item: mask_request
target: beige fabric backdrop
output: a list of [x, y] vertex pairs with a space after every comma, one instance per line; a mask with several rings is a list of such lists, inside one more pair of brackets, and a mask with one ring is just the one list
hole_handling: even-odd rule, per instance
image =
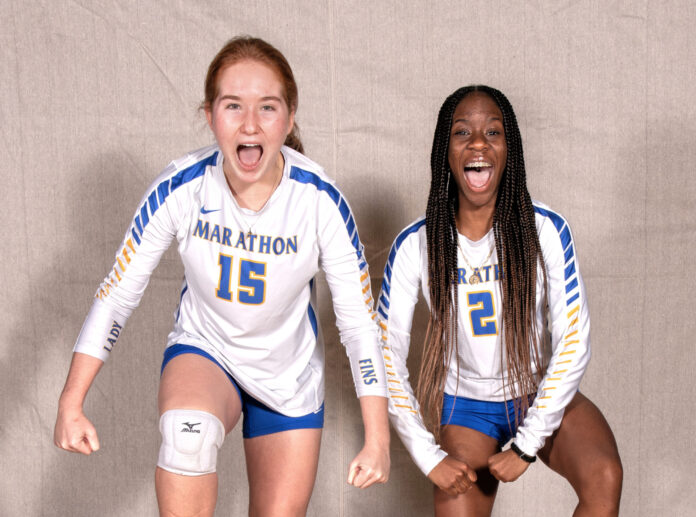
[[[374, 290], [379, 288], [386, 253], [396, 233], [425, 210], [429, 156], [436, 113], [443, 98], [460, 85], [483, 82], [505, 91], [516, 109], [523, 134], [531, 194], [565, 215], [573, 226], [592, 313], [593, 358], [581, 388], [602, 408], [615, 432], [625, 468], [622, 516], [696, 515], [691, 466], [696, 462], [693, 291], [696, 214], [694, 73], [696, 8], [691, 0], [479, 1], [212, 1], [0, 0], [0, 126], [2, 245], [0, 268], [0, 391], [0, 514], [4, 516], [156, 515], [153, 474], [158, 445], [156, 394], [161, 355], [177, 301], [182, 269], [173, 248], [163, 259], [139, 308], [87, 399], [86, 409], [100, 433], [102, 450], [88, 458], [61, 452], [51, 444], [56, 405], [69, 363], [70, 352], [97, 285], [111, 266], [115, 250], [146, 186], [171, 159], [213, 140], [197, 110], [207, 64], [226, 39], [241, 32], [258, 35], [278, 46], [293, 65], [300, 88], [299, 121], [308, 155], [325, 166], [351, 200], [371, 267]], [[432, 489], [393, 436], [392, 476], [388, 485], [361, 491], [345, 485], [346, 467], [361, 445], [362, 430], [347, 361], [336, 337], [326, 285], [321, 284], [322, 319], [327, 341], [327, 406], [319, 473], [309, 513], [313, 516], [430, 516]], [[570, 515], [576, 499], [569, 485], [542, 465], [535, 465], [517, 482], [500, 488], [495, 516]], [[246, 515], [246, 479], [239, 430], [229, 436], [221, 453], [219, 515]]]

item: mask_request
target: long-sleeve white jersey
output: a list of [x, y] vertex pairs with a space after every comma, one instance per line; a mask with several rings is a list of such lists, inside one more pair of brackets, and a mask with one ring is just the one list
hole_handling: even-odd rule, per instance
[[[560, 424], [565, 408], [576, 392], [590, 357], [589, 318], [584, 286], [579, 272], [572, 234], [565, 219], [541, 203], [534, 202], [535, 220], [547, 273], [547, 290], [544, 294], [543, 275], [538, 275], [536, 300], [537, 328], [540, 335], [542, 363], [546, 369], [532, 405], [514, 437], [514, 442], [525, 453], [535, 455], [546, 439]], [[383, 337], [390, 396], [389, 408], [391, 421], [418, 467], [427, 475], [446, 455], [423, 425], [418, 405], [409, 382], [406, 363], [410, 342], [411, 323], [420, 285], [425, 298], [429, 305], [427, 249], [425, 219], [420, 218], [400, 233], [393, 244], [386, 266], [378, 308]], [[501, 336], [502, 313], [500, 275], [492, 230], [476, 243], [459, 234], [459, 243], [470, 264], [475, 267], [486, 261], [480, 272], [480, 283], [468, 283], [472, 273], [458, 252], [458, 345], [459, 369], [456, 356], [450, 361], [445, 390], [447, 394], [487, 401], [505, 401], [507, 377], [502, 355]], [[550, 323], [550, 337], [548, 331], [547, 318]], [[490, 260], [485, 259], [493, 249]]]
[[349, 357], [358, 396], [368, 395], [387, 396], [383, 359], [370, 288], [370, 280], [355, 222], [347, 201], [320, 166], [288, 147], [281, 148], [285, 163], [281, 182], [265, 206], [258, 212], [240, 208], [227, 185], [222, 167], [223, 155], [215, 145], [191, 153], [171, 163], [156, 179], [142, 200], [117, 254], [113, 269], [101, 285], [73, 350], [106, 360], [129, 316], [138, 304], [155, 267], [175, 236], [186, 273], [173, 328], [166, 346], [180, 343], [199, 347], [215, 358], [250, 395], [277, 411], [289, 416], [299, 416], [318, 410], [324, 399], [324, 347], [316, 312], [313, 276], [322, 268], [331, 291], [339, 334]]

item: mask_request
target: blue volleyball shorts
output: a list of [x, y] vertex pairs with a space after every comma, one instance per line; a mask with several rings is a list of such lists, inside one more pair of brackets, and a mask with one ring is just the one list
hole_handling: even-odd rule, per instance
[[199, 355], [208, 359], [217, 365], [223, 370], [238, 393], [241, 401], [243, 416], [243, 426], [242, 430], [244, 438], [252, 438], [288, 430], [303, 429], [323, 429], [324, 417], [324, 405], [315, 413], [311, 413], [298, 417], [290, 417], [277, 412], [268, 407], [252, 397], [239, 387], [236, 382], [217, 360], [200, 348], [191, 345], [175, 344], [165, 349], [161, 370], [161, 373], [169, 361], [179, 355], [191, 353]]
[[[456, 397], [445, 393], [444, 396], [441, 420], [441, 425], [456, 425], [473, 429], [496, 439], [501, 447], [513, 437], [516, 431], [514, 407], [514, 401], [498, 402], [483, 401], [462, 397]], [[530, 397], [530, 405], [534, 398]]]

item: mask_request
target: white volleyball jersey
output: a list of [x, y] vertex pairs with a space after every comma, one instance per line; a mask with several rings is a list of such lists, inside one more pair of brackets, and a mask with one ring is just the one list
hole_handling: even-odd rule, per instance
[[339, 334], [348, 354], [358, 395], [387, 396], [382, 355], [367, 266], [355, 222], [347, 201], [321, 167], [291, 148], [281, 148], [285, 163], [282, 180], [267, 203], [258, 213], [239, 207], [227, 184], [222, 167], [223, 156], [216, 145], [193, 152], [169, 165], [154, 182], [142, 200], [117, 255], [113, 269], [101, 285], [73, 350], [106, 360], [131, 312], [139, 303], [154, 268], [174, 237], [186, 271], [173, 330], [169, 333], [167, 347], [178, 343], [197, 346], [216, 358], [246, 392], [273, 409], [289, 416], [300, 416], [320, 409], [324, 396], [324, 351], [317, 313], [313, 276], [322, 268], [331, 291]]
[[[549, 435], [559, 426], [566, 406], [576, 393], [590, 356], [589, 319], [584, 286], [579, 272], [572, 234], [565, 219], [541, 203], [534, 202], [535, 220], [547, 273], [548, 288], [544, 294], [543, 276], [538, 274], [536, 302], [537, 326], [540, 337], [542, 362], [545, 371], [534, 401], [513, 439], [524, 453], [535, 455]], [[425, 219], [421, 217], [397, 236], [387, 261], [378, 308], [383, 337], [390, 396], [389, 408], [391, 421], [417, 465], [426, 475], [446, 456], [424, 425], [408, 377], [406, 363], [410, 342], [411, 321], [420, 286], [429, 305], [427, 249]], [[455, 356], [450, 362], [445, 387], [446, 394], [486, 401], [506, 401], [507, 370], [502, 359], [501, 335], [502, 313], [500, 275], [493, 233], [491, 229], [480, 241], [474, 242], [459, 234], [458, 267], [458, 345], [459, 367]], [[550, 336], [547, 329], [547, 316], [550, 323]]]

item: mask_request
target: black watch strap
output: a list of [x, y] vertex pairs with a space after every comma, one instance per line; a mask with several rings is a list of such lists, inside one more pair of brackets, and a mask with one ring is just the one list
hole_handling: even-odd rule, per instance
[[528, 463], [532, 463], [536, 461], [536, 456], [527, 455], [521, 450], [517, 446], [514, 442], [511, 442], [510, 448], [516, 454], [524, 461]]

